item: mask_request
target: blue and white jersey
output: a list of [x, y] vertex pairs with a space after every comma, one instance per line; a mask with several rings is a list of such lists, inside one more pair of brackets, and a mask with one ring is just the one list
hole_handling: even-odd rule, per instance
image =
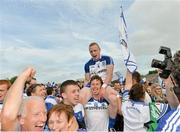
[[[144, 102], [145, 101], [134, 101], [129, 99], [129, 92], [130, 91], [127, 90], [123, 91], [122, 106], [122, 112], [124, 119], [124, 131], [143, 131], [145, 132], [146, 130], [145, 126], [144, 128], [144, 123], [146, 123], [150, 121], [150, 111], [149, 104]], [[166, 104], [160, 103], [156, 103], [158, 104], [155, 104], [158, 109], [160, 114], [159, 113], [159, 118], [160, 118], [169, 110], [169, 106]]]
[[74, 116], [75, 116], [79, 126], [79, 130], [86, 130], [86, 127], [84, 119], [84, 109], [82, 104], [79, 103], [73, 108], [74, 112]]
[[110, 64], [114, 65], [113, 59], [109, 56], [101, 56], [99, 60], [93, 60], [93, 58], [92, 58], [86, 63], [84, 67], [85, 73], [90, 73], [90, 77], [92, 77], [94, 75], [99, 75], [104, 81], [107, 75], [107, 65], [112, 65]]
[[108, 108], [109, 104], [105, 99], [99, 100], [101, 101], [96, 100], [93, 98], [92, 98], [87, 102], [88, 103], [84, 105], [85, 113], [85, 119], [87, 130], [88, 131], [108, 131], [109, 119], [109, 113]]
[[160, 120], [158, 124], [158, 128], [157, 126], [156, 131], [169, 132], [179, 132], [180, 130], [180, 105], [175, 109], [173, 109], [163, 116]]
[[47, 111], [49, 111], [53, 106], [57, 104], [56, 97], [51, 95], [48, 95], [45, 100], [45, 103]]

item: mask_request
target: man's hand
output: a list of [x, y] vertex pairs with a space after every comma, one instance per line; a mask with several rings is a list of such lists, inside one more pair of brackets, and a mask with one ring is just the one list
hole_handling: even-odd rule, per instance
[[21, 76], [28, 82], [28, 81], [32, 81], [31, 80], [35, 75], [36, 72], [34, 68], [30, 67], [29, 67], [23, 71], [20, 75]]
[[169, 89], [174, 87], [174, 85], [172, 81], [174, 80], [171, 78], [171, 74], [167, 79], [164, 79], [162, 78], [164, 84], [166, 89]]

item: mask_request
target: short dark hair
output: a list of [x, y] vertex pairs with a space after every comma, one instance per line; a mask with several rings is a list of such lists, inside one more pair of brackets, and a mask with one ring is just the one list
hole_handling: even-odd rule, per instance
[[145, 96], [145, 91], [142, 84], [138, 83], [136, 84], [134, 84], [129, 92], [129, 97], [130, 95], [129, 99], [131, 99], [135, 101], [136, 101]]
[[137, 83], [140, 83], [141, 79], [141, 76], [139, 72], [135, 71], [136, 72], [132, 73], [132, 79], [136, 80]]
[[60, 94], [64, 93], [66, 90], [67, 86], [71, 85], [75, 85], [79, 87], [78, 83], [76, 81], [72, 80], [67, 80], [63, 82], [60, 87]]
[[100, 84], [103, 85], [103, 81], [101, 77], [97, 75], [93, 75], [95, 76], [92, 76], [90, 80], [90, 85], [92, 81], [94, 80], [98, 80], [102, 83]]
[[48, 95], [52, 95], [53, 91], [54, 91], [53, 87], [48, 87], [46, 88], [47, 94]]
[[31, 96], [31, 93], [34, 93], [36, 91], [36, 87], [39, 86], [44, 86], [44, 84], [32, 84], [27, 90], [26, 92], [27, 96]]
[[116, 80], [112, 81], [112, 83], [113, 87], [114, 85], [114, 84], [118, 83], [121, 84], [119, 80]]

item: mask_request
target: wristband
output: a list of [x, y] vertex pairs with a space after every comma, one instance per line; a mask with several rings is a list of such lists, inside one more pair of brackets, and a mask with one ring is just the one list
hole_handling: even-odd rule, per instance
[[107, 86], [107, 84], [105, 83], [103, 83], [102, 88], [106, 88]]

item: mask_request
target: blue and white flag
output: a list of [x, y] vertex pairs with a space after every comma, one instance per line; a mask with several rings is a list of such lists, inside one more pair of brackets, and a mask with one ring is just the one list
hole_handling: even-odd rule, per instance
[[121, 10], [120, 23], [119, 29], [120, 35], [120, 40], [121, 48], [124, 60], [125, 65], [130, 72], [132, 73], [137, 69], [137, 65], [133, 54], [132, 54], [128, 48], [128, 39], [127, 28], [123, 12], [122, 8], [121, 6]]

